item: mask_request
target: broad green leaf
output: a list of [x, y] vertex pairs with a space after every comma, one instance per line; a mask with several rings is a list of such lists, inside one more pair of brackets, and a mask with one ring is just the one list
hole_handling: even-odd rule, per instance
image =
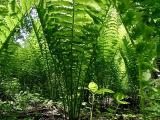
[[124, 101], [116, 101], [120, 104], [130, 104], [128, 102]]
[[94, 82], [90, 82], [88, 86], [89, 90], [94, 93], [98, 90], [98, 85]]
[[155, 92], [158, 92], [158, 89], [157, 88], [153, 88], [151, 89]]
[[103, 88], [102, 88], [98, 90], [97, 89], [96, 94], [102, 94], [109, 93], [113, 93], [115, 92], [109, 89]]
[[115, 96], [116, 100], [122, 100], [127, 97], [127, 96], [122, 93], [116, 93]]
[[115, 97], [119, 105], [120, 104], [130, 104], [127, 102], [122, 100], [127, 97], [127, 96], [122, 93], [116, 93], [114, 97]]

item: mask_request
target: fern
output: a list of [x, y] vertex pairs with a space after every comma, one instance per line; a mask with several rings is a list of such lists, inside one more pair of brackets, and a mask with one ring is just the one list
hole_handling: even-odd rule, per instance
[[[26, 4], [26, 1], [22, 0], [24, 2], [19, 2], [24, 4], [22, 6], [22, 4], [20, 5], [18, 1], [14, 0], [10, 0], [8, 4], [8, 10], [7, 14], [3, 15], [4, 14], [0, 14], [0, 23], [1, 21], [0, 28], [0, 40], [1, 44], [0, 45], [0, 49], [3, 49], [3, 46], [5, 46], [13, 35], [15, 31], [20, 25], [25, 16], [25, 15], [30, 9], [33, 4], [37, 4], [35, 3], [37, 2], [29, 0]], [[4, 7], [3, 5], [2, 7]]]
[[[130, 91], [134, 92], [136, 96], [139, 86], [139, 74], [144, 70], [151, 69], [144, 63], [151, 63], [151, 59], [156, 56], [152, 53], [150, 58], [147, 53], [149, 49], [146, 48], [153, 48], [155, 46], [149, 47], [153, 42], [144, 42], [142, 41], [148, 38], [152, 38], [154, 34], [149, 34], [155, 30], [148, 25], [143, 23], [142, 15], [134, 12], [133, 6], [129, 8], [129, 5], [135, 2], [126, 0], [121, 1], [117, 1], [95, 0], [31, 0], [11, 0], [7, 3], [0, 5], [0, 10], [5, 11], [0, 14], [0, 51], [6, 47], [9, 41], [13, 36], [17, 28], [19, 29], [24, 19], [28, 17], [32, 24], [31, 32], [33, 32], [39, 44], [40, 49], [43, 56], [45, 71], [48, 77], [47, 79], [48, 87], [46, 88], [51, 99], [55, 100], [59, 97], [58, 94], [63, 97], [62, 100], [64, 104], [64, 108], [68, 110], [69, 119], [73, 120], [78, 118], [83, 97], [85, 96], [83, 92], [85, 87], [91, 80], [99, 82], [100, 87], [110, 87], [115, 91], [119, 91], [122, 89], [123, 77], [128, 77], [128, 83], [130, 87]], [[131, 42], [127, 39], [122, 40], [118, 35], [120, 34], [118, 30], [121, 24], [124, 24], [125, 29], [130, 38]], [[30, 13], [32, 9], [37, 10], [38, 17], [36, 20]], [[125, 5], [125, 8], [120, 10], [121, 5]], [[138, 7], [142, 4], [138, 4], [137, 10], [141, 9]], [[120, 67], [123, 67], [119, 63], [123, 65], [124, 72]], [[124, 17], [117, 13], [123, 13]], [[144, 65], [144, 68], [138, 69]], [[5, 9], [7, 5], [9, 9]], [[134, 34], [130, 34], [131, 31]], [[141, 60], [139, 64], [139, 60]]]
[[103, 26], [100, 32], [100, 35], [98, 39], [98, 44], [100, 53], [99, 53], [102, 57], [100, 58], [104, 59], [105, 69], [105, 75], [106, 77], [104, 82], [106, 87], [107, 83], [109, 85], [115, 89], [117, 89], [116, 85], [120, 86], [118, 66], [116, 64], [115, 58], [117, 54], [118, 48], [119, 50], [118, 31], [119, 24], [118, 21], [118, 16], [115, 8], [111, 5], [107, 14], [105, 18], [106, 18], [103, 24]]
[[[39, 5], [38, 7], [37, 5], [37, 10], [40, 20], [40, 25], [41, 23], [43, 33], [48, 45], [49, 50], [52, 56], [54, 62], [55, 70], [54, 72], [57, 77], [59, 80], [59, 86], [61, 86], [62, 94], [64, 102], [64, 105], [67, 104], [70, 119], [76, 119], [79, 115], [80, 108], [82, 100], [82, 93], [83, 89], [79, 90], [78, 88], [84, 86], [85, 77], [90, 60], [92, 52], [92, 44], [87, 40], [91, 40], [86, 37], [86, 41], [82, 39], [85, 38], [85, 34], [82, 30], [84, 29], [86, 25], [91, 24], [93, 21], [91, 17], [89, 16], [85, 10], [85, 7], [83, 6], [85, 3], [80, 1], [72, 2], [67, 0], [65, 1], [52, 1], [48, 0], [43, 3], [42, 0]], [[87, 3], [90, 7], [90, 4], [88, 4], [89, 0]]]
[[128, 83], [130, 87], [130, 91], [134, 92], [133, 91], [136, 93], [133, 95], [136, 95], [138, 91], [137, 91], [139, 87], [138, 72], [138, 68], [137, 64], [136, 53], [134, 48], [131, 43], [130, 43], [125, 39], [123, 40], [124, 44], [123, 44], [124, 46], [122, 50], [121, 49], [121, 54], [125, 62], [125, 64], [127, 72], [128, 79]]

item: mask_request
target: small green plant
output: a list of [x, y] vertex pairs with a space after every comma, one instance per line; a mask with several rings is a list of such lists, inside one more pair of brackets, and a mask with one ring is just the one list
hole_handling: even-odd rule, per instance
[[159, 119], [160, 111], [160, 103], [159, 105], [160, 101], [160, 79], [156, 79], [158, 80], [154, 80], [146, 81], [146, 82], [143, 87], [144, 91], [145, 106], [145, 110], [144, 108], [147, 118], [148, 119]]
[[121, 105], [129, 104], [129, 102], [125, 102], [127, 101], [123, 100], [129, 96], [125, 95], [122, 93], [117, 92], [117, 93], [114, 94], [114, 98], [116, 103], [116, 106], [113, 108], [109, 108], [107, 109], [109, 113], [110, 114], [106, 114], [111, 116], [109, 117], [113, 117], [111, 118], [115, 119], [116, 113], [119, 108], [120, 104]]
[[114, 96], [118, 104], [118, 105], [123, 104], [130, 104], [122, 99], [124, 99], [128, 97], [122, 93], [116, 93]]
[[96, 94], [103, 95], [106, 93], [113, 93], [115, 92], [109, 89], [105, 88], [98, 89], [98, 85], [94, 82], [90, 82], [88, 86], [88, 88], [92, 95], [92, 99], [91, 103], [92, 105], [90, 109], [90, 120], [93, 120], [93, 107], [95, 99], [95, 96]]
[[14, 79], [10, 79], [2, 80], [1, 84], [2, 86], [3, 91], [6, 96], [11, 96], [9, 97], [14, 98], [14, 95], [18, 93], [19, 93], [20, 89], [20, 84], [18, 79], [16, 78], [12, 78]]
[[117, 104], [117, 106], [115, 112], [116, 114], [117, 109], [118, 111], [119, 105], [130, 104], [127, 102], [123, 100], [128, 97], [129, 96], [127, 96], [122, 93], [116, 93], [114, 96], [116, 100]]
[[38, 93], [33, 93], [35, 94], [30, 93], [27, 91], [23, 92], [22, 90], [19, 94], [15, 94], [14, 102], [15, 101], [16, 101], [15, 105], [16, 103], [16, 109], [21, 110], [23, 110], [31, 108], [31, 106], [33, 106], [37, 104], [42, 102], [43, 98], [42, 99]]

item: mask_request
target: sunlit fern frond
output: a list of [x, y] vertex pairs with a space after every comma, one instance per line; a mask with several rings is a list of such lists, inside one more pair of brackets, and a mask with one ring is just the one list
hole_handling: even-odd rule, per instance
[[98, 40], [98, 43], [100, 47], [100, 50], [102, 53], [106, 62], [109, 62], [113, 60], [115, 56], [116, 52], [118, 48], [118, 26], [119, 28], [118, 23], [118, 18], [116, 10], [113, 6], [111, 6], [106, 17], [106, 19], [103, 25], [103, 27], [101, 31], [100, 36]]
[[0, 49], [4, 49], [2, 48], [7, 44], [11, 37], [13, 37], [13, 36], [16, 31], [16, 29], [18, 29], [24, 18], [26, 14], [26, 13], [30, 12], [30, 10], [32, 6], [33, 5], [39, 2], [37, 0], [36, 2], [33, 0], [27, 0], [29, 1], [21, 0], [22, 1], [14, 0], [9, 0], [7, 3], [6, 1], [4, 5], [0, 5], [1, 8], [3, 8], [1, 13], [0, 14]]
[[100, 58], [104, 60], [101, 60], [105, 62], [105, 72], [104, 76], [106, 76], [103, 81], [104, 81], [105, 86], [107, 86], [107, 84], [113, 88], [113, 89], [117, 89], [116, 85], [120, 85], [119, 76], [118, 66], [116, 64], [115, 58], [118, 54], [119, 46], [119, 39], [118, 35], [119, 21], [118, 15], [116, 9], [111, 5], [105, 18], [106, 18], [104, 22], [103, 23], [102, 29], [101, 29], [99, 38], [98, 39], [99, 53], [101, 57]]
[[[44, 38], [47, 42], [48, 47], [53, 59], [55, 67], [56, 67], [55, 72], [60, 81], [62, 92], [62, 96], [67, 99], [65, 99], [69, 108], [69, 113], [70, 119], [75, 119], [78, 115], [76, 111], [80, 108], [81, 102], [81, 97], [83, 89], [79, 90], [79, 87], [83, 87], [87, 72], [88, 66], [90, 62], [91, 57], [94, 40], [96, 40], [92, 35], [90, 30], [93, 30], [86, 27], [88, 26], [92, 27], [93, 21], [93, 20], [90, 16], [86, 11], [87, 7], [92, 7], [92, 9], [97, 9], [95, 8], [99, 5], [95, 3], [92, 3], [93, 0], [85, 1], [72, 0], [74, 1], [68, 0], [59, 1], [57, 0], [47, 0], [44, 2], [40, 2], [39, 6], [36, 7], [39, 17], [43, 32]], [[77, 92], [79, 91], [80, 95], [80, 96], [77, 96]]]

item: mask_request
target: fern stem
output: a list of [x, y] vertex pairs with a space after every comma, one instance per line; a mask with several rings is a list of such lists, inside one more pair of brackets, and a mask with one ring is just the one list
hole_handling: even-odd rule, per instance
[[92, 101], [91, 105], [92, 103], [90, 114], [90, 120], [93, 120], [93, 109], [95, 97], [95, 96], [92, 92]]
[[139, 59], [138, 62], [139, 66], [138, 64], [139, 78], [139, 87], [140, 101], [140, 105], [141, 111], [143, 114], [143, 120], [146, 120], [145, 109], [144, 105], [145, 103], [144, 94], [142, 82], [142, 77], [143, 79], [142, 74], [141, 63]]

